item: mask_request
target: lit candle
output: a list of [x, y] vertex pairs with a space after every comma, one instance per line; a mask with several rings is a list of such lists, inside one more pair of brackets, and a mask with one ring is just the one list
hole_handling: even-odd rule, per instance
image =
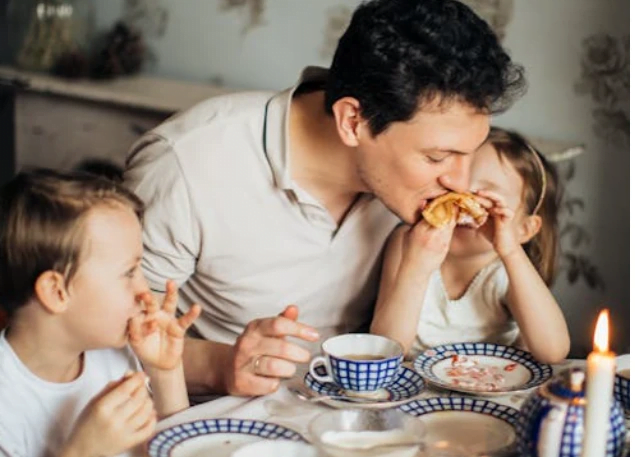
[[608, 310], [604, 309], [599, 315], [594, 334], [594, 349], [587, 358], [586, 398], [584, 438], [582, 452], [582, 457], [602, 457], [606, 456], [607, 436], [609, 425], [610, 408], [612, 400], [615, 369], [615, 354], [609, 351], [609, 335]]

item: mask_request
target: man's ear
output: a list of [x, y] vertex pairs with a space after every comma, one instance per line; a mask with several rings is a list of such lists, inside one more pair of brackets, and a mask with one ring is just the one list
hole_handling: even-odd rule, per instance
[[358, 147], [360, 131], [364, 124], [359, 101], [352, 97], [344, 97], [339, 99], [332, 105], [332, 109], [337, 131], [342, 141], [346, 146], [353, 147]]
[[51, 270], [47, 270], [38, 276], [35, 283], [35, 293], [38, 300], [48, 311], [54, 314], [59, 314], [65, 312], [68, 306], [69, 298], [65, 282], [64, 276], [58, 272]]
[[520, 229], [520, 240], [521, 244], [524, 244], [531, 240], [540, 230], [542, 226], [542, 218], [537, 215], [528, 215], [522, 223]]

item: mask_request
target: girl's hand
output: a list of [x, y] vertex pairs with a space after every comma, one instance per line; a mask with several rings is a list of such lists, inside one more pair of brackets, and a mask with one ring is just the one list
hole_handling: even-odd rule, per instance
[[485, 224], [482, 229], [484, 234], [493, 245], [498, 255], [502, 258], [517, 250], [521, 245], [513, 221], [516, 213], [508, 206], [504, 198], [499, 194], [495, 192], [484, 190], [480, 190], [476, 192], [479, 203], [486, 208], [493, 223], [493, 231], [491, 228], [492, 224]]
[[175, 315], [177, 304], [177, 288], [173, 281], [168, 281], [163, 306], [159, 306], [151, 292], [144, 292], [138, 299], [146, 304], [146, 310], [141, 314], [130, 319], [128, 329], [130, 345], [143, 364], [162, 370], [170, 370], [176, 368], [182, 360], [185, 333], [201, 312], [200, 306], [195, 304], [191, 307], [188, 313], [177, 319]]
[[403, 254], [402, 258], [401, 269], [413, 270], [418, 274], [427, 275], [439, 267], [446, 257], [448, 252], [452, 235], [456, 224], [456, 220], [453, 216], [450, 223], [442, 227], [438, 228], [433, 227], [423, 219], [411, 227], [404, 235], [402, 250]]
[[157, 419], [157, 415], [145, 384], [146, 377], [143, 372], [125, 375], [121, 380], [109, 383], [97, 396], [90, 401], [81, 414], [61, 454], [63, 456], [81, 456], [92, 457], [117, 455], [147, 440], [153, 434]]

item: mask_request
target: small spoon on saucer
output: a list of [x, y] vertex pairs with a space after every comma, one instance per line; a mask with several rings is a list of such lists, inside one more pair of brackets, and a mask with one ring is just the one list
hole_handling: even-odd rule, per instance
[[370, 399], [351, 397], [346, 396], [342, 395], [319, 395], [306, 392], [302, 389], [295, 386], [287, 386], [288, 390], [294, 394], [302, 400], [315, 403], [330, 400], [342, 401], [346, 402], [355, 403], [363, 403], [367, 404], [376, 402], [376, 400]]

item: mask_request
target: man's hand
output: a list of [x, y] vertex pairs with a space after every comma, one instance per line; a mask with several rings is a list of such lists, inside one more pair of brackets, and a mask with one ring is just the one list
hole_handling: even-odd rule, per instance
[[291, 304], [277, 317], [258, 319], [251, 321], [237, 340], [232, 350], [230, 371], [226, 374], [225, 385], [228, 393], [236, 395], [264, 395], [275, 391], [279, 386], [281, 378], [288, 378], [294, 376], [296, 369], [296, 363], [304, 363], [309, 361], [310, 355], [309, 351], [285, 340], [289, 336], [312, 342], [318, 340], [319, 336], [314, 328], [297, 322], [298, 314], [298, 308]]

